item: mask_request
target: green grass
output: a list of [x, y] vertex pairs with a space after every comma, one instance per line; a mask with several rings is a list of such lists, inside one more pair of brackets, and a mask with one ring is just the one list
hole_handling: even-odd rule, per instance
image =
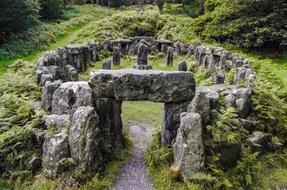
[[[9, 58], [4, 58], [0, 59], [0, 77], [7, 70], [7, 66], [15, 62], [17, 58], [20, 58], [27, 61], [35, 63], [38, 58], [42, 56], [45, 51], [49, 51], [73, 42], [77, 35], [80, 34], [83, 27], [89, 24], [93, 21], [102, 19], [104, 17], [113, 13], [113, 10], [102, 8], [97, 7], [89, 5], [83, 6], [74, 6], [69, 9], [75, 9], [75, 12], [68, 16], [67, 20], [63, 20], [58, 22], [43, 23], [42, 25], [38, 26], [41, 29], [35, 28], [35, 34], [27, 39], [26, 40], [23, 47], [20, 47], [17, 40], [6, 44], [9, 48], [8, 50], [3, 49], [1, 50], [12, 52], [7, 54]], [[21, 37], [19, 40], [22, 40]], [[5, 55], [1, 56], [4, 57]]]
[[146, 121], [151, 122], [156, 126], [161, 126], [163, 119], [163, 105], [162, 103], [144, 102], [135, 101], [133, 102], [129, 101], [131, 102], [123, 102], [122, 109], [122, 119], [124, 124], [127, 124], [128, 121]]

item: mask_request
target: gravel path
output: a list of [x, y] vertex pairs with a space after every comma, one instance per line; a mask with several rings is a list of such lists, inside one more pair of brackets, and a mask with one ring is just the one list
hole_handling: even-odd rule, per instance
[[145, 152], [149, 142], [151, 141], [152, 130], [154, 126], [152, 123], [138, 122], [129, 122], [128, 125], [129, 132], [133, 140], [133, 145], [131, 157], [123, 167], [118, 175], [117, 180], [113, 187], [109, 190], [154, 190], [150, 179], [147, 173], [147, 166], [145, 162]]

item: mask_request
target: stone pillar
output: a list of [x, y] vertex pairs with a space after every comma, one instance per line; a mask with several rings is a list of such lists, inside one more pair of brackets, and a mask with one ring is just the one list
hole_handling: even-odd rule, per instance
[[107, 70], [111, 70], [112, 68], [111, 64], [112, 65], [111, 61], [112, 62], [110, 58], [106, 59], [105, 58], [103, 65], [102, 64], [102, 69]]
[[215, 82], [217, 84], [224, 84], [225, 82], [225, 75], [224, 71], [217, 71], [219, 72], [215, 72], [212, 74], [212, 78], [213, 82]]
[[121, 52], [119, 48], [117, 46], [113, 51], [113, 65], [120, 65], [121, 59]]
[[87, 106], [89, 107], [79, 107], [75, 112], [72, 117], [72, 125], [69, 131], [69, 145], [71, 157], [74, 161], [76, 165], [75, 169], [80, 173], [92, 173], [92, 174], [102, 168], [102, 161], [103, 161], [101, 153], [100, 147], [102, 140], [101, 132], [99, 126], [99, 118], [93, 107]]
[[179, 56], [180, 54], [180, 48], [181, 50], [180, 46], [181, 47], [179, 42], [175, 42], [177, 43], [174, 43], [175, 51], [175, 56]]
[[138, 65], [147, 65], [147, 64], [148, 58], [147, 60], [148, 54], [148, 46], [142, 43], [140, 45], [139, 43], [138, 50]]
[[42, 89], [42, 104], [46, 112], [47, 111], [51, 111], [52, 109], [52, 107], [53, 95], [57, 88], [61, 85], [62, 81], [60, 80], [56, 80], [58, 81], [50, 82], [51, 81], [46, 82], [43, 88]]
[[177, 134], [175, 143], [173, 147], [174, 159], [174, 165], [178, 167], [181, 174], [191, 181], [193, 174], [203, 172], [205, 163], [204, 146], [202, 136], [202, 125], [201, 116], [196, 113], [188, 113], [186, 112], [181, 114], [181, 119], [180, 127]]
[[122, 102], [111, 98], [100, 98], [94, 100], [94, 105], [95, 109], [99, 116], [99, 124], [104, 140], [104, 141], [101, 146], [101, 148], [105, 154], [105, 155], [109, 156], [113, 151], [122, 148], [123, 144], [122, 133], [122, 124], [121, 115], [122, 111], [121, 108]]
[[177, 131], [180, 125], [180, 114], [187, 111], [187, 106], [188, 106], [190, 102], [185, 102], [183, 103], [165, 103], [164, 108], [164, 120], [163, 125], [162, 136], [161, 140], [163, 145], [170, 147], [171, 146], [173, 141], [176, 137]]
[[93, 61], [97, 61], [97, 46], [96, 42], [91, 42], [87, 45], [89, 45], [91, 54], [91, 60]]
[[144, 43], [140, 42], [137, 46], [138, 61], [137, 65], [134, 66], [135, 69], [146, 70], [148, 70], [152, 68], [149, 64], [148, 66], [148, 57], [149, 47]]
[[175, 48], [169, 47], [168, 46], [167, 53], [167, 66], [172, 66], [173, 64], [174, 49]]
[[187, 63], [183, 60], [179, 62], [178, 67], [178, 71], [187, 71], [188, 67], [187, 69]]

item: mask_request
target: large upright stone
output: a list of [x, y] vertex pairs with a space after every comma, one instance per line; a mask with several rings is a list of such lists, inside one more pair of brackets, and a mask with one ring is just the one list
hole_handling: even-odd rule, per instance
[[148, 100], [156, 102], [174, 102], [191, 101], [194, 95], [195, 91], [195, 81], [193, 76], [191, 72], [168, 71], [144, 70], [138, 70], [129, 69], [125, 70], [99, 70], [91, 72], [91, 78], [89, 82], [93, 92], [93, 96], [97, 98], [114, 98], [117, 100]]
[[247, 88], [241, 88], [237, 90], [236, 95], [236, 102], [235, 102], [237, 110], [239, 111], [239, 116], [243, 118], [246, 118], [249, 114], [251, 110], [252, 104], [251, 96], [252, 94], [251, 90]]
[[174, 52], [174, 48], [170, 47], [168, 47], [167, 52], [167, 66], [172, 66], [173, 64]]
[[72, 114], [78, 107], [83, 106], [91, 106], [92, 104], [92, 97], [91, 90], [88, 84], [88, 82], [81, 81], [79, 82], [70, 82], [62, 83], [58, 89], [54, 92], [52, 104], [52, 113], [60, 115], [65, 114]]
[[56, 177], [63, 172], [65, 168], [64, 163], [65, 161], [69, 156], [68, 135], [61, 133], [48, 138], [44, 141], [43, 147], [42, 164], [44, 171], [44, 173], [47, 177], [52, 178]]
[[114, 151], [120, 149], [123, 145], [122, 128], [121, 111], [122, 113], [121, 106], [122, 102], [114, 99], [108, 98], [98, 98], [100, 99], [95, 99], [94, 104], [95, 109], [99, 116], [99, 124], [104, 140], [102, 144], [102, 150], [103, 150], [105, 154], [109, 155]]
[[147, 64], [148, 58], [147, 60], [148, 56], [147, 58], [148, 54], [148, 46], [146, 44], [142, 43], [140, 43], [138, 47], [138, 65], [147, 65], [148, 63]]
[[205, 92], [201, 91], [198, 91], [196, 94], [196, 95], [188, 107], [188, 112], [195, 113], [196, 113], [200, 114], [203, 126], [206, 126], [210, 121], [210, 114], [211, 112], [210, 107], [211, 109], [210, 101]]
[[142, 40], [136, 45], [136, 46], [138, 58], [138, 62], [137, 65], [134, 66], [135, 69], [144, 70], [148, 70], [153, 68], [149, 65], [148, 64], [148, 57], [149, 47], [147, 43], [149, 43]]
[[106, 59], [105, 58], [103, 65], [102, 64], [102, 69], [109, 70], [113, 69], [112, 68], [112, 62], [110, 58]]
[[72, 126], [69, 132], [69, 144], [71, 155], [71, 157], [74, 161], [76, 165], [76, 170], [81, 173], [82, 172], [88, 173], [91, 172], [95, 172], [99, 170], [101, 166], [102, 162], [102, 157], [100, 149], [101, 139], [101, 132], [99, 126], [98, 127], [99, 122], [99, 118], [93, 107], [79, 107], [73, 115], [72, 122]]
[[181, 51], [180, 53], [181, 47], [179, 42], [175, 42], [174, 44], [175, 50], [175, 54], [176, 56], [180, 56], [180, 55]]
[[178, 71], [187, 71], [188, 67], [187, 69], [187, 63], [183, 60], [179, 62], [178, 67]]
[[164, 117], [162, 134], [161, 138], [162, 144], [169, 147], [171, 146], [173, 141], [176, 137], [177, 131], [180, 126], [180, 114], [187, 111], [187, 106], [188, 106], [190, 102], [185, 102], [181, 103], [165, 103], [164, 108]]
[[52, 107], [53, 95], [57, 88], [61, 85], [62, 81], [60, 80], [53, 82], [46, 82], [45, 86], [42, 89], [42, 104], [45, 110], [47, 111], [51, 111]]
[[204, 170], [205, 161], [204, 148], [202, 136], [202, 124], [200, 115], [196, 113], [188, 113], [186, 112], [181, 114], [181, 123], [177, 133], [176, 140], [173, 148], [174, 160], [174, 164], [180, 169], [180, 173], [185, 177], [192, 179], [193, 174], [200, 172]]
[[97, 53], [98, 51], [98, 47], [96, 43], [97, 42], [91, 41], [93, 42], [89, 42], [88, 45], [90, 47], [91, 57], [92, 62], [93, 61], [97, 61], [98, 57]]
[[116, 47], [115, 49], [114, 47], [113, 54], [113, 65], [120, 65], [121, 61], [121, 54], [120, 49]]

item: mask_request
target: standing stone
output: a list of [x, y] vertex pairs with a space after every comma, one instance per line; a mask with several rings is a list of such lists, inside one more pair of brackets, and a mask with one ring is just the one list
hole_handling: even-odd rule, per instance
[[192, 175], [196, 173], [204, 171], [205, 157], [204, 152], [204, 148], [202, 136], [202, 124], [200, 115], [196, 113], [188, 113], [186, 112], [181, 114], [181, 123], [177, 133], [176, 140], [173, 148], [174, 158], [174, 163], [179, 169], [181, 174], [189, 179], [192, 179]]
[[164, 108], [164, 120], [163, 125], [162, 136], [161, 140], [163, 145], [170, 147], [171, 146], [173, 141], [176, 137], [177, 131], [180, 126], [180, 114], [187, 111], [187, 107], [190, 102], [185, 102], [183, 103], [165, 103]]
[[225, 82], [225, 75], [224, 71], [217, 71], [219, 72], [214, 72], [212, 75], [212, 79], [214, 83], [219, 84], [224, 84]]
[[120, 65], [121, 59], [121, 52], [119, 48], [117, 46], [113, 51], [113, 65]]
[[114, 151], [119, 149], [122, 148], [123, 144], [122, 135], [122, 124], [121, 115], [122, 111], [121, 108], [122, 102], [111, 98], [99, 98], [94, 101], [94, 105], [95, 109], [99, 116], [100, 123], [99, 124], [104, 140], [105, 139], [101, 146], [104, 153], [108, 155]]
[[64, 71], [63, 75], [62, 73], [63, 77], [61, 78], [66, 79], [63, 81], [77, 81], [79, 80], [78, 76], [78, 72], [77, 69], [70, 65], [66, 65]]
[[97, 51], [98, 47], [96, 43], [97, 42], [92, 42], [94, 41], [90, 42], [89, 41], [88, 46], [90, 47], [91, 57], [92, 62], [93, 61], [97, 61], [98, 56], [97, 55]]
[[252, 91], [250, 89], [246, 88], [239, 88], [237, 91], [236, 96], [236, 100], [235, 104], [237, 109], [239, 113], [239, 116], [243, 118], [246, 118], [249, 114], [251, 110], [252, 105], [251, 94], [252, 96]]
[[43, 145], [42, 165], [43, 167], [45, 176], [52, 178], [56, 177], [63, 172], [64, 172], [65, 168], [64, 164], [65, 160], [67, 160], [69, 156], [68, 135], [59, 133], [61, 134], [59, 134], [55, 135], [46, 139]]
[[102, 162], [102, 156], [100, 150], [101, 137], [101, 133], [100, 129], [98, 125], [99, 121], [99, 118], [93, 107], [79, 107], [73, 115], [72, 122], [72, 126], [69, 132], [69, 144], [71, 155], [71, 157], [74, 161], [76, 165], [76, 170], [81, 173], [82, 172], [95, 172], [99, 169]]
[[103, 65], [102, 64], [102, 69], [107, 70], [111, 70], [112, 68], [111, 64], [112, 66], [112, 62], [110, 58], [107, 59], [105, 59]]
[[51, 81], [46, 82], [45, 86], [42, 89], [42, 102], [43, 106], [46, 111], [51, 111], [52, 109], [52, 107], [53, 95], [57, 88], [61, 85], [62, 81], [60, 80], [56, 80], [58, 81], [50, 82]]
[[174, 43], [175, 51], [175, 56], [180, 56], [180, 54], [181, 46], [179, 42], [175, 42], [177, 43]]
[[168, 46], [167, 53], [167, 66], [172, 66], [173, 64], [174, 49], [175, 48], [169, 47]]
[[200, 114], [203, 126], [207, 126], [210, 121], [211, 115], [210, 117], [211, 112], [210, 107], [211, 107], [209, 98], [207, 96], [205, 92], [201, 91], [200, 91], [196, 93], [196, 95], [189, 106], [188, 107], [188, 112], [195, 113], [196, 113]]
[[142, 42], [142, 39], [137, 46], [136, 45], [138, 56], [138, 61], [137, 65], [134, 66], [135, 69], [144, 70], [148, 70], [153, 68], [149, 65], [148, 64], [148, 57], [149, 47], [146, 43]]
[[148, 58], [147, 60], [148, 52], [148, 46], [143, 43], [141, 43], [140, 45], [139, 43], [138, 50], [138, 65], [145, 65], [149, 64], [147, 62]]
[[183, 60], [179, 62], [178, 67], [178, 71], [187, 71], [188, 67], [187, 69], [187, 63]]

